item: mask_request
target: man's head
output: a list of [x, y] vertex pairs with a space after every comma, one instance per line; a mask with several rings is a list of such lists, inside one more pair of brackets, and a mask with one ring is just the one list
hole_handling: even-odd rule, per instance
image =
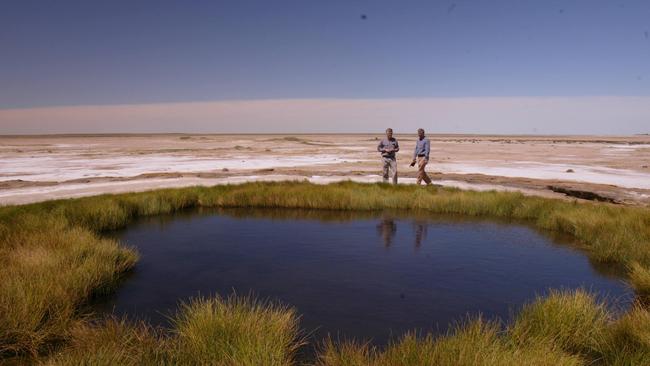
[[420, 128], [417, 131], [418, 136], [421, 140], [425, 135], [425, 133], [424, 129]]
[[385, 132], [386, 132], [386, 137], [389, 139], [391, 139], [393, 134], [393, 132], [392, 128], [387, 128]]

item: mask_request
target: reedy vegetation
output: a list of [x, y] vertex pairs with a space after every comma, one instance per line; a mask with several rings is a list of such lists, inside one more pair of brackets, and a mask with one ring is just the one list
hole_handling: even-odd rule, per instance
[[[641, 303], [650, 296], [650, 209], [548, 199], [503, 192], [481, 192], [376, 184], [340, 183], [323, 186], [299, 182], [285, 182], [159, 190], [150, 192], [99, 196], [0, 208], [0, 310], [0, 355], [27, 354], [34, 356], [59, 352], [50, 362], [60, 363], [97, 356], [85, 364], [109, 364], [101, 361], [116, 356], [125, 363], [132, 358], [143, 357], [156, 363], [263, 364], [288, 364], [299, 341], [294, 310], [256, 303], [250, 299], [198, 300], [182, 307], [176, 320], [175, 336], [168, 337], [146, 326], [110, 320], [102, 326], [85, 324], [81, 306], [94, 296], [112, 291], [123, 273], [136, 264], [137, 252], [101, 236], [102, 231], [123, 227], [138, 216], [168, 213], [191, 207], [293, 208], [339, 210], [370, 210], [403, 209], [442, 214], [458, 214], [524, 220], [539, 228], [575, 236], [591, 260], [629, 269], [627, 280], [635, 287]], [[588, 294], [578, 291], [573, 293], [555, 293], [528, 306], [503, 335], [493, 323], [475, 320], [458, 327], [455, 333], [439, 339], [409, 335], [381, 352], [366, 346], [328, 343], [322, 350], [320, 363], [324, 365], [409, 364], [468, 364], [500, 365], [519, 364], [524, 359], [539, 364], [579, 364], [590, 361], [618, 364], [638, 364], [650, 354], [650, 315], [639, 305], [616, 320]], [[248, 339], [243, 335], [259, 325], [260, 318], [268, 318], [268, 329], [257, 339]], [[283, 345], [284, 350], [266, 348], [269, 341]], [[196, 354], [205, 354], [206, 360], [189, 359]], [[231, 335], [237, 342], [226, 341]]]

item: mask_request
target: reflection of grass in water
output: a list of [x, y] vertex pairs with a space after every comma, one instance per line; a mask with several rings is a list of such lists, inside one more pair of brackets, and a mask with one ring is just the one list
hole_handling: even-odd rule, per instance
[[[403, 209], [440, 214], [459, 214], [526, 220], [539, 228], [571, 235], [579, 240], [592, 261], [631, 267], [629, 279], [642, 299], [650, 293], [650, 211], [646, 209], [590, 203], [580, 203], [526, 196], [510, 192], [476, 192], [412, 186], [393, 186], [378, 184], [339, 183], [325, 186], [294, 182], [278, 183], [252, 183], [234, 186], [196, 187], [117, 195], [108, 195], [0, 208], [0, 301], [0, 352], [29, 354], [46, 353], [61, 340], [81, 349], [85, 338], [93, 348], [92, 336], [75, 338], [80, 306], [97, 294], [111, 291], [123, 272], [134, 266], [138, 258], [135, 252], [99, 235], [102, 231], [123, 227], [136, 217], [174, 212], [190, 207], [298, 208], [316, 210], [366, 211], [392, 209]], [[569, 337], [575, 344], [568, 344], [566, 335], [584, 329], [581, 316], [573, 319], [562, 314], [573, 306], [588, 307], [592, 297], [577, 292], [556, 294], [523, 311], [506, 336], [495, 335], [491, 325], [475, 322], [460, 329], [457, 334], [438, 341], [408, 337], [383, 353], [372, 351], [374, 357], [404, 357], [404, 364], [418, 364], [418, 358], [429, 352], [442, 352], [438, 363], [464, 364], [518, 364], [522, 357], [543, 361], [542, 355], [549, 355], [548, 363], [571, 363], [578, 357], [588, 360], [604, 359], [613, 363], [639, 359], [648, 354], [650, 320], [646, 310], [636, 307], [617, 320], [606, 319], [599, 327], [606, 330], [591, 335], [591, 340]], [[325, 364], [360, 364], [336, 359], [336, 352], [357, 351], [353, 346], [331, 347], [324, 349]], [[134, 326], [119, 324], [107, 329], [88, 325], [90, 334], [120, 333], [119, 328]], [[535, 306], [543, 306], [552, 316], [536, 316]], [[88, 354], [111, 358], [110, 350], [99, 350]], [[233, 337], [247, 337], [232, 329]], [[564, 332], [547, 337], [553, 331]], [[209, 332], [195, 337], [211, 336]], [[533, 319], [525, 323], [521, 317]], [[183, 311], [193, 312], [193, 306]], [[542, 324], [542, 318], [550, 320]]]

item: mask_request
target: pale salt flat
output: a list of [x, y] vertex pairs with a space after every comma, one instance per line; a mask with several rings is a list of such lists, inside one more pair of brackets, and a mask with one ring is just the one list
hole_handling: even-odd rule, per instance
[[266, 156], [262, 158], [242, 154], [239, 158], [216, 158], [164, 155], [122, 156], [110, 156], [94, 158], [83, 158], [76, 156], [41, 155], [30, 157], [19, 157], [3, 158], [0, 164], [0, 180], [55, 181], [59, 182], [74, 179], [104, 177], [131, 177], [146, 173], [167, 173], [214, 172], [226, 169], [230, 171], [326, 165], [360, 161], [361, 160], [332, 155], [320, 154], [316, 156]]
[[622, 155], [624, 156], [637, 151], [638, 150], [645, 149], [650, 150], [650, 144], [629, 144], [631, 145], [623, 144], [617, 144], [615, 145], [608, 145], [600, 149], [601, 154], [606, 155]]
[[[581, 165], [545, 163], [532, 162], [528, 161], [511, 162], [507, 164], [501, 164], [497, 161], [486, 161], [479, 165], [474, 162], [458, 163], [436, 163], [431, 165], [431, 169], [445, 173], [478, 174], [518, 178], [548, 179], [613, 185], [626, 188], [633, 188], [650, 189], [650, 174], [631, 170]], [[571, 168], [573, 173], [566, 172]]]
[[647, 148], [650, 148], [650, 144], [611, 144], [613, 145], [608, 145], [604, 148], [608, 149], [612, 149], [631, 150], [635, 150]]

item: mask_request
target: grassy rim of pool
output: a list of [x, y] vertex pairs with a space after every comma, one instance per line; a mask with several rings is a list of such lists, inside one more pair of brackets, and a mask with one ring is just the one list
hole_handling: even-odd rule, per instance
[[25, 205], [0, 207], [0, 302], [0, 359], [17, 355], [50, 364], [183, 364], [284, 365], [294, 363], [295, 352], [304, 341], [295, 310], [271, 303], [261, 303], [251, 298], [195, 299], [183, 305], [174, 319], [175, 329], [164, 333], [145, 324], [120, 320], [92, 322], [84, 314], [82, 306], [94, 297], [113, 291], [124, 273], [134, 267], [138, 259], [137, 252], [101, 235], [102, 231], [122, 228], [137, 217], [168, 213], [192, 207], [287, 208], [341, 210], [370, 210], [401, 209], [443, 214], [457, 214], [523, 220], [541, 229], [573, 235], [591, 260], [628, 269], [626, 279], [635, 289], [638, 301], [625, 315], [615, 318], [586, 291], [554, 292], [527, 305], [502, 332], [500, 325], [480, 319], [465, 319], [446, 337], [408, 334], [382, 351], [363, 344], [329, 341], [321, 345], [317, 363], [321, 365], [357, 365], [522, 364], [637, 364], [650, 360], [650, 313], [645, 305], [650, 297], [650, 209], [598, 203], [570, 201], [527, 196], [513, 192], [480, 192], [408, 185], [395, 186], [346, 182], [323, 185], [300, 182], [275, 182], [172, 189], [51, 201]]

